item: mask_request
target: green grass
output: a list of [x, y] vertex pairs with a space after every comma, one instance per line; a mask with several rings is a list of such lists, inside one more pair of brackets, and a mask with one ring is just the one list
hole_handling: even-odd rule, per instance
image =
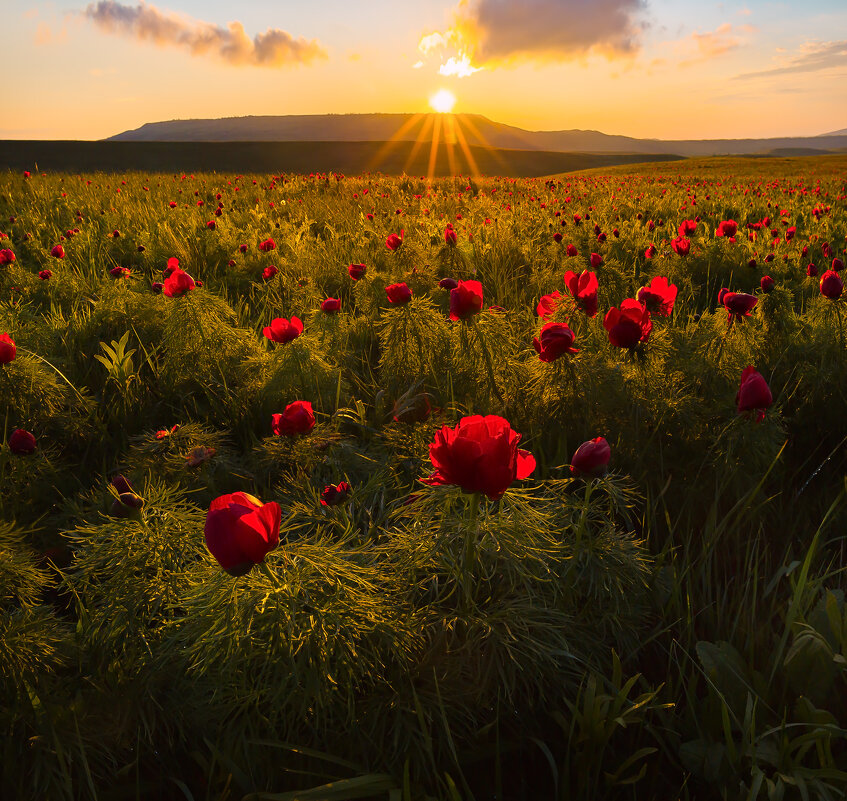
[[[847, 230], [845, 156], [808, 159], [714, 159], [610, 168], [546, 179], [198, 174], [7, 174], [0, 178], [0, 219], [16, 261], [0, 267], [0, 328], [17, 342], [17, 359], [0, 367], [0, 714], [3, 790], [15, 798], [558, 799], [841, 798], [847, 788], [847, 613], [844, 602], [846, 390], [840, 302], [824, 299], [805, 265], [828, 268], [824, 242], [843, 260]], [[473, 413], [505, 416], [537, 461], [536, 470], [497, 501], [475, 501], [455, 488], [423, 486], [435, 432]], [[203, 544], [204, 518], [212, 498], [241, 489], [282, 506], [282, 542], [261, 567], [235, 579], [222, 571]], [[657, 318], [646, 346], [631, 354], [609, 345], [603, 314], [661, 274], [679, 287], [672, 317]], [[533, 350], [538, 298], [556, 289], [565, 298], [554, 318], [574, 329], [579, 355], [544, 365]], [[587, 269], [591, 252], [599, 253], [599, 313], [591, 319], [568, 302], [562, 273]], [[761, 423], [736, 412], [736, 391], [747, 364], [764, 375], [775, 399]], [[444, 276], [483, 283], [484, 311], [467, 323], [449, 321]], [[573, 477], [567, 466], [580, 443], [600, 435], [612, 446], [610, 474], [592, 481]], [[294, 440], [271, 435], [270, 416], [294, 400], [311, 401], [318, 425]], [[179, 299], [152, 293], [170, 256], [204, 285]], [[146, 503], [138, 519], [115, 518], [109, 478], [121, 471]], [[752, 315], [730, 326], [717, 298], [721, 286], [759, 296]], [[274, 317], [301, 318], [305, 333], [289, 345], [272, 345], [261, 334]], [[395, 423], [392, 408], [425, 392], [433, 411], [425, 421]], [[669, 248], [681, 220], [701, 217], [687, 258]], [[39, 447], [31, 456], [14, 455], [6, 443], [16, 427], [33, 432]], [[345, 480], [353, 491], [343, 506], [320, 506], [322, 488]], [[403, 280], [415, 294], [409, 306], [390, 308], [384, 286]], [[740, 223], [735, 244], [714, 235], [724, 218]], [[771, 242], [784, 210], [797, 235]], [[753, 242], [743, 225], [773, 218]], [[392, 254], [384, 239], [404, 229], [404, 245]], [[341, 298], [337, 316], [319, 310], [325, 297]], [[447, 221], [458, 231], [458, 247], [443, 244]], [[362, 281], [349, 279], [350, 263], [368, 265]], [[757, 289], [765, 272], [777, 281], [770, 295]], [[129, 279], [111, 278], [114, 266], [130, 267]], [[264, 282], [261, 271], [272, 263], [280, 273]], [[65, 259], [49, 256], [61, 240]]]

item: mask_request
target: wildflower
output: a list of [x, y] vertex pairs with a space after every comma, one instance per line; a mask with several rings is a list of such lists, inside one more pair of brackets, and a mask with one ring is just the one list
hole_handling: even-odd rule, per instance
[[634, 299], [626, 299], [620, 303], [620, 308], [611, 307], [605, 316], [603, 324], [607, 331], [609, 340], [612, 345], [623, 348], [633, 348], [648, 339], [653, 326], [650, 317], [650, 313], [644, 304]]
[[329, 314], [337, 313], [340, 309], [340, 299], [328, 297], [321, 304], [320, 308], [322, 312]]
[[611, 454], [610, 446], [604, 437], [595, 437], [594, 439], [584, 442], [574, 454], [570, 468], [572, 473], [588, 476], [598, 476], [606, 473]]
[[564, 354], [575, 355], [579, 350], [573, 347], [575, 337], [574, 333], [565, 323], [547, 323], [540, 331], [539, 337], [534, 338], [533, 345], [542, 362], [549, 363], [554, 361]]
[[287, 405], [283, 413], [272, 415], [272, 431], [277, 436], [294, 436], [308, 433], [315, 427], [315, 419], [310, 402], [297, 400]]
[[737, 410], [739, 414], [748, 411], [756, 411], [755, 418], [757, 422], [764, 418], [766, 409], [772, 405], [773, 401], [771, 392], [763, 376], [755, 370], [753, 366], [748, 366], [742, 373], [740, 385], [736, 397]]
[[33, 453], [36, 449], [36, 440], [32, 433], [21, 429], [16, 429], [10, 437], [8, 444], [12, 453], [16, 455], [28, 455]]
[[350, 264], [348, 268], [348, 273], [353, 281], [358, 281], [365, 275], [366, 271], [366, 265], [362, 264]]
[[325, 487], [321, 494], [321, 505], [329, 507], [341, 504], [346, 500], [351, 490], [350, 486], [347, 482], [343, 481], [335, 485], [330, 484]]
[[168, 276], [163, 285], [163, 292], [168, 297], [180, 297], [193, 290], [196, 285], [194, 279], [186, 272], [176, 267]]
[[16, 357], [16, 343], [11, 338], [8, 333], [3, 333], [0, 337], [0, 364], [6, 364], [12, 362]]
[[584, 311], [587, 316], [592, 317], [596, 315], [598, 304], [597, 300], [598, 282], [596, 273], [584, 270], [578, 277], [573, 271], [567, 271], [564, 276], [564, 283], [579, 307]]
[[670, 284], [667, 278], [663, 276], [653, 277], [652, 283], [639, 289], [636, 298], [639, 302], [643, 303], [652, 314], [668, 317], [672, 313], [678, 290], [674, 284]]
[[412, 292], [405, 282], [388, 285], [385, 289], [387, 297], [390, 303], [394, 305], [404, 305], [412, 300]]
[[204, 530], [206, 544], [211, 554], [226, 572], [234, 576], [244, 575], [255, 565], [264, 561], [265, 556], [279, 544], [279, 531], [281, 519], [281, 509], [275, 502], [263, 503], [254, 496], [241, 492], [221, 496], [212, 501], [206, 519]]
[[457, 287], [451, 290], [450, 297], [450, 319], [455, 321], [468, 319], [482, 310], [483, 302], [483, 291], [481, 282], [473, 280], [459, 281]]
[[264, 336], [270, 341], [284, 344], [292, 341], [302, 334], [304, 327], [300, 319], [293, 315], [290, 320], [283, 318], [275, 318], [269, 326], [263, 329]]

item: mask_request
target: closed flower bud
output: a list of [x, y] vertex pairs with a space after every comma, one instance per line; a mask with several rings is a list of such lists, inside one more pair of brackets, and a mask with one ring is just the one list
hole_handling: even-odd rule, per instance
[[574, 454], [570, 467], [571, 473], [587, 476], [600, 476], [606, 474], [611, 455], [610, 446], [603, 436], [582, 443]]

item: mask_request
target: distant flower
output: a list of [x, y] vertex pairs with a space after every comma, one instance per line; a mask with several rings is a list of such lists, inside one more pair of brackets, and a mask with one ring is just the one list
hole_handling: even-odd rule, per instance
[[401, 246], [403, 242], [404, 232], [402, 229], [399, 236], [393, 233], [388, 236], [386, 240], [386, 247], [393, 252], [398, 250]]
[[110, 276], [115, 279], [124, 279], [129, 278], [131, 272], [130, 268], [118, 266], [109, 269]]
[[238, 250], [239, 248], [239, 252], [243, 254], [247, 252], [248, 248], [247, 244], [240, 244]]
[[843, 270], [844, 266], [843, 261], [838, 258], [833, 258], [831, 266], [831, 270], [838, 272]]
[[16, 429], [10, 437], [8, 444], [12, 453], [16, 455], [28, 455], [33, 453], [36, 449], [36, 440], [32, 433], [21, 429]]
[[440, 280], [438, 286], [443, 289], [447, 290], [451, 290], [457, 287], [459, 282], [454, 279], [449, 277], [445, 277]]
[[263, 269], [262, 275], [263, 281], [269, 281], [279, 273], [279, 271], [277, 267], [273, 265], [270, 265]]
[[205, 521], [204, 534], [207, 547], [212, 555], [226, 572], [234, 576], [244, 575], [257, 564], [263, 562], [267, 554], [279, 545], [279, 531], [281, 520], [281, 509], [276, 502], [262, 503], [257, 497], [241, 492], [221, 496], [212, 501]]
[[458, 286], [450, 291], [450, 319], [455, 321], [468, 319], [482, 310], [483, 302], [483, 290], [481, 282], [473, 280], [459, 281]]
[[558, 232], [553, 235], [553, 240], [557, 243], [561, 243], [563, 239], [563, 235]]
[[151, 285], [151, 289], [154, 294], [161, 294], [164, 287], [164, 283], [160, 282], [153, 282]]
[[444, 235], [445, 243], [449, 246], [456, 246], [457, 242], [457, 233], [453, 228], [451, 224], [448, 224], [444, 231]]
[[679, 238], [685, 238], [695, 234], [697, 227], [697, 222], [694, 220], [684, 220], [679, 226], [678, 230]]
[[549, 363], [554, 361], [564, 354], [573, 355], [579, 352], [573, 345], [575, 338], [574, 332], [565, 324], [552, 322], [543, 326], [538, 337], [533, 339], [533, 346], [542, 362]]
[[723, 288], [719, 294], [719, 302], [727, 309], [728, 315], [728, 319], [736, 318], [749, 317], [751, 309], [756, 306], [758, 299], [751, 294], [731, 292]]
[[736, 401], [738, 413], [749, 411], [756, 411], [755, 420], [760, 421], [764, 418], [766, 409], [772, 405], [773, 401], [771, 392], [764, 378], [751, 365], [743, 371], [739, 388], [736, 397]]
[[806, 266], [806, 275], [809, 277], [816, 277], [818, 274], [818, 270], [815, 264], [811, 263]]
[[385, 290], [387, 297], [390, 303], [394, 305], [404, 305], [411, 301], [412, 297], [412, 290], [403, 282], [386, 286]]
[[163, 293], [168, 297], [180, 297], [191, 291], [195, 288], [196, 284], [193, 278], [186, 272], [178, 268], [171, 272], [165, 281], [163, 287]]
[[538, 316], [543, 319], [547, 319], [555, 313], [562, 297], [557, 289], [552, 293], [542, 296], [537, 306], [536, 311]]
[[636, 298], [639, 302], [643, 303], [652, 314], [668, 317], [672, 313], [678, 290], [674, 284], [670, 284], [667, 278], [663, 276], [653, 277], [651, 284], [639, 289]]
[[16, 359], [16, 344], [14, 340], [12, 340], [8, 333], [3, 333], [0, 337], [0, 364], [7, 364]]
[[689, 239], [682, 237], [671, 239], [671, 247], [678, 255], [683, 256], [689, 255], [691, 243]]
[[564, 282], [568, 291], [587, 316], [592, 317], [596, 316], [598, 305], [597, 294], [599, 286], [596, 273], [588, 271], [584, 271], [579, 275], [569, 270], [564, 275]]
[[760, 287], [762, 291], [766, 293], [770, 293], [773, 289], [775, 285], [775, 282], [773, 278], [767, 275], [761, 278], [760, 283]]
[[211, 220], [206, 223], [206, 228], [209, 230], [215, 230], [216, 228], [216, 222], [213, 220]]
[[652, 242], [644, 252], [645, 258], [650, 259], [654, 258], [657, 253], [657, 249]]
[[52, 271], [49, 269], [46, 269], [39, 271], [38, 276], [41, 280], [49, 280], [52, 276]]
[[716, 237], [735, 237], [739, 225], [733, 220], [724, 220], [719, 225], [716, 231]]
[[569, 244], [566, 249], [567, 257], [575, 257], [578, 255], [578, 251], [575, 245]]
[[14, 253], [11, 249], [5, 248], [0, 250], [0, 266], [13, 263], [16, 261], [16, 257]]
[[308, 433], [315, 427], [315, 419], [310, 402], [297, 400], [287, 405], [283, 413], [273, 414], [271, 427], [275, 436], [294, 436]]
[[348, 267], [348, 273], [353, 281], [357, 281], [361, 279], [365, 274], [367, 269], [365, 264], [350, 264]]
[[631, 349], [648, 339], [653, 327], [650, 317], [650, 313], [645, 305], [634, 299], [626, 299], [620, 303], [620, 308], [613, 307], [608, 310], [603, 323], [608, 333], [608, 337], [611, 344], [618, 347]]
[[292, 341], [300, 336], [305, 328], [299, 317], [293, 316], [289, 320], [284, 318], [275, 318], [268, 327], [263, 328], [263, 335], [269, 340], [276, 343], [287, 343]]
[[832, 300], [836, 300], [841, 297], [843, 290], [843, 282], [838, 273], [833, 270], [827, 270], [820, 279], [820, 291], [822, 295]]
[[329, 297], [322, 302], [320, 307], [321, 311], [327, 314], [332, 314], [337, 313], [340, 309], [340, 299]]
[[179, 430], [180, 426], [179, 424], [176, 424], [170, 428], [172, 429], [165, 429], [157, 431], [155, 435], [156, 440], [160, 441], [170, 436], [175, 433]]
[[55, 245], [51, 250], [51, 256], [58, 259], [62, 259], [65, 257], [65, 253], [64, 248], [60, 245]]
[[604, 437], [597, 437], [580, 445], [572, 458], [570, 469], [572, 473], [587, 476], [599, 476], [606, 473], [611, 454], [610, 446]]
[[[270, 252], [276, 248], [276, 243], [272, 238], [268, 238], [268, 239], [261, 241], [259, 245], [259, 250], [263, 252]], [[245, 245], [240, 246], [243, 248], [242, 252], [246, 252], [247, 246]]]
[[482, 493], [492, 500], [498, 500], [514, 481], [526, 478], [534, 471], [537, 463], [530, 452], [517, 448], [522, 436], [514, 431], [504, 418], [492, 415], [484, 416], [476, 415], [462, 418], [455, 428], [444, 427], [436, 433], [434, 443], [429, 447], [430, 459], [435, 470], [423, 483], [434, 485], [457, 485], [466, 493]]
[[335, 485], [331, 484], [325, 487], [321, 494], [321, 505], [329, 507], [341, 504], [346, 500], [351, 490], [350, 486], [347, 482], [343, 481]]

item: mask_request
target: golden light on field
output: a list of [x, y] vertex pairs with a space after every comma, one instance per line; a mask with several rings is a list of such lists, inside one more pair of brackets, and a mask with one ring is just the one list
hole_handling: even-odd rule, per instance
[[456, 98], [454, 94], [448, 90], [442, 88], [432, 95], [429, 99], [430, 106], [437, 112], [442, 113], [447, 113], [451, 112], [456, 102]]

